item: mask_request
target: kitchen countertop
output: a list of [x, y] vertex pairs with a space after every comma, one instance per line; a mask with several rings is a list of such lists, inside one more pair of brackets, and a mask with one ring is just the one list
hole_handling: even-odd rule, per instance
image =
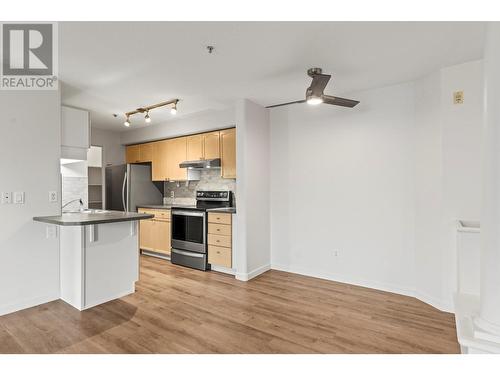
[[[169, 204], [165, 205], [137, 205], [138, 208], [165, 209], [169, 211], [172, 207], [181, 208], [184, 206], [182, 204]], [[221, 208], [215, 208], [207, 209], [207, 212], [216, 212], [227, 213], [236, 214], [236, 208], [234, 207], [223, 207]], [[186, 205], [186, 207], [190, 207], [190, 205]]]
[[[137, 208], [143, 208], [160, 209], [170, 209], [175, 205], [170, 204], [164, 205], [153, 205], [155, 204], [150, 205], [146, 204], [141, 204], [143, 205], [137, 205]], [[176, 205], [174, 206], [179, 206], [177, 205]]]
[[76, 226], [101, 224], [130, 221], [135, 221], [139, 220], [150, 219], [154, 217], [154, 215], [148, 214], [142, 214], [130, 212], [114, 211], [108, 211], [106, 212], [93, 212], [95, 213], [84, 212], [64, 213], [58, 216], [52, 216], [34, 217], [33, 220], [39, 222], [64, 226]]
[[214, 212], [227, 213], [236, 214], [236, 208], [234, 207], [223, 207], [221, 208], [217, 208], [207, 209], [207, 212]]

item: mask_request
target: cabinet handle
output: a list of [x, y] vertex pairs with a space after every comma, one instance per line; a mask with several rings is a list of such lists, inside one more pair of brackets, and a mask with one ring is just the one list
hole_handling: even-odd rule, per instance
[[217, 230], [218, 231], [220, 231], [219, 227]]
[[221, 242], [219, 241], [221, 240], [216, 240], [217, 243]]

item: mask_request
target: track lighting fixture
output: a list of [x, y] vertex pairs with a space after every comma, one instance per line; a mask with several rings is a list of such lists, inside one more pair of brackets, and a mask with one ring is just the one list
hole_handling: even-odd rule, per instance
[[139, 113], [146, 113], [144, 118], [146, 123], [151, 123], [151, 118], [149, 114], [150, 110], [158, 108], [165, 106], [171, 105], [171, 114], [175, 115], [177, 112], [177, 104], [179, 101], [179, 99], [173, 99], [171, 100], [152, 105], [139, 108], [133, 111], [125, 113], [126, 119], [124, 125], [128, 127], [130, 126], [130, 116]]

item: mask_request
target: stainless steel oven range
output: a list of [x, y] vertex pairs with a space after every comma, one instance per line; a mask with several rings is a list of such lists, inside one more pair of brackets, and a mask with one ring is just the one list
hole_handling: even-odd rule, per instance
[[228, 191], [196, 191], [196, 205], [192, 206], [173, 206], [171, 214], [172, 235], [171, 263], [181, 265], [201, 270], [209, 270], [208, 258], [207, 233], [207, 210], [213, 208], [232, 207], [232, 192]]

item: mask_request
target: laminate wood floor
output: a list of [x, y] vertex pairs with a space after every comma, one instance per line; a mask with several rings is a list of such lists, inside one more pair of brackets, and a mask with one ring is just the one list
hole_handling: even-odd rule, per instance
[[201, 272], [173, 265], [163, 260], [141, 256], [141, 277], [136, 286], [135, 294], [80, 312], [62, 301], [56, 301], [0, 317], [0, 353], [459, 353], [455, 330], [454, 315], [440, 311], [416, 299], [386, 292], [272, 270], [248, 282], [240, 282], [230, 276], [214, 272]]

